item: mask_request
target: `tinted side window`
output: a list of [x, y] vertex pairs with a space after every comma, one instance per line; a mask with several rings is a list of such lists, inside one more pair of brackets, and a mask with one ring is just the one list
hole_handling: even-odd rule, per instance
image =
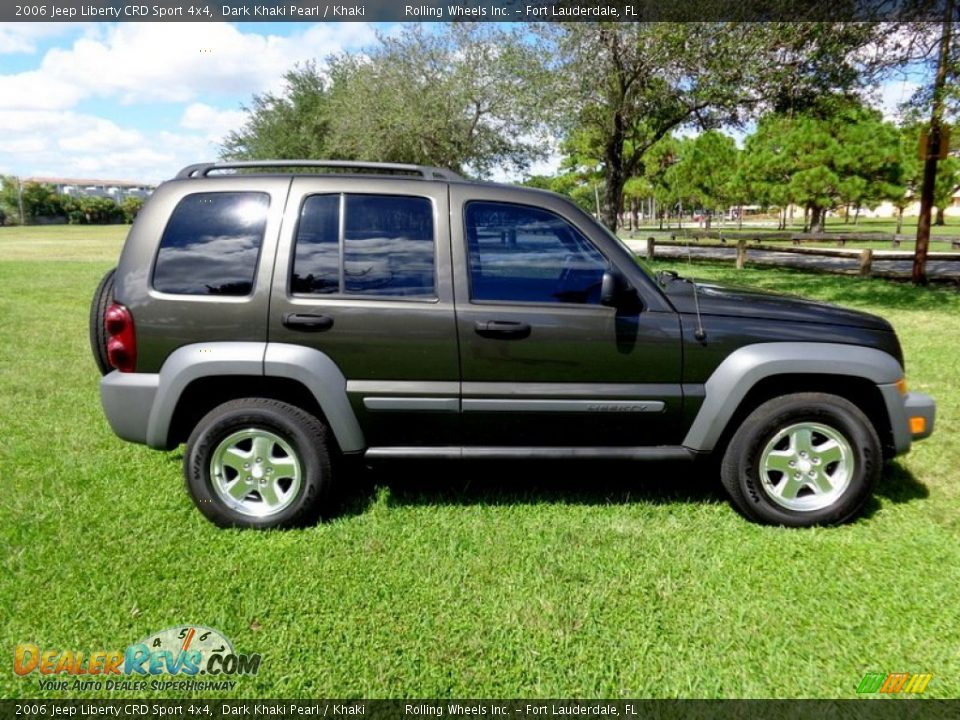
[[266, 223], [269, 200], [268, 194], [253, 192], [211, 192], [188, 195], [181, 200], [174, 210], [162, 236], [153, 275], [153, 285], [156, 290], [175, 294], [244, 296], [251, 293]]
[[605, 259], [587, 238], [574, 227], [554, 213], [533, 207], [491, 202], [472, 202], [467, 205], [465, 216], [471, 283], [471, 298], [475, 300], [522, 302], [599, 304], [602, 278], [609, 265]]
[[340, 195], [319, 195], [308, 197], [303, 204], [297, 233], [293, 271], [291, 283], [292, 292], [300, 294], [323, 294], [338, 293], [340, 289], [339, 217]]
[[[345, 195], [341, 206], [341, 195], [309, 196], [304, 202], [298, 227], [291, 280], [291, 292], [299, 294], [327, 294], [341, 292], [345, 294], [402, 297], [435, 297], [435, 254], [433, 208], [428, 198], [378, 195]], [[345, 213], [341, 238], [340, 210], [342, 206]]]
[[401, 296], [432, 296], [434, 292], [434, 236], [432, 202], [425, 198], [361, 195], [347, 195], [346, 200], [346, 217], [343, 261], [346, 293]]

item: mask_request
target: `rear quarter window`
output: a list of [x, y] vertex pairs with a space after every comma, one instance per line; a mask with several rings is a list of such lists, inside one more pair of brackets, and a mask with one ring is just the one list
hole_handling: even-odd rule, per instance
[[264, 235], [269, 205], [269, 194], [256, 192], [210, 192], [187, 195], [177, 204], [163, 233], [154, 268], [153, 288], [164, 293], [194, 295], [246, 296], [252, 292], [259, 254]]

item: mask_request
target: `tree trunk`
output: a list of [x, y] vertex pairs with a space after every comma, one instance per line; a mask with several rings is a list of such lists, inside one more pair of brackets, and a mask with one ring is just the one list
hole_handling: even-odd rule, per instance
[[639, 229], [639, 201], [635, 198], [631, 200], [631, 221], [632, 229], [635, 231]]
[[936, 210], [935, 226], [945, 226], [945, 219], [944, 208], [939, 208], [939, 206]]
[[825, 214], [822, 208], [815, 206], [811, 208], [810, 219], [810, 233], [824, 233], [824, 216]]
[[622, 209], [623, 191], [626, 180], [623, 153], [626, 129], [626, 124], [622, 113], [618, 112], [614, 118], [614, 127], [610, 137], [606, 143], [604, 156], [606, 168], [605, 178], [606, 182], [604, 197], [605, 204], [602, 210], [602, 221], [611, 232], [617, 233], [617, 219]]
[[848, 203], [845, 208], [845, 214], [844, 212], [845, 217], [844, 222], [845, 224], [849, 224], [850, 216], [850, 206]]
[[898, 210], [896, 230], [895, 233], [897, 234], [901, 234], [903, 222], [903, 217], [904, 207], [900, 207]]
[[737, 224], [738, 230], [742, 229], [743, 208], [742, 204], [738, 206], [737, 220]]
[[938, 157], [941, 150], [944, 95], [947, 83], [954, 4], [953, 0], [947, 0], [941, 34], [936, 75], [933, 86], [931, 116], [926, 157], [924, 158], [922, 179], [920, 191], [920, 210], [918, 220], [914, 259], [912, 270], [912, 282], [918, 285], [926, 285], [928, 281], [926, 270], [927, 255], [929, 250], [931, 210], [934, 204], [934, 195]]
[[858, 226], [859, 220], [859, 216], [861, 208], [860, 205], [857, 205], [855, 210], [854, 223], [855, 226]]

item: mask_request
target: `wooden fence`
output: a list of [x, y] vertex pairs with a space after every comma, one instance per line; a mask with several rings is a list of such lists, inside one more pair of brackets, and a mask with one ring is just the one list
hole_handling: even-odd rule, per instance
[[[848, 242], [889, 242], [892, 248], [899, 248], [903, 242], [911, 242], [915, 240], [915, 235], [887, 233], [802, 233], [784, 231], [744, 230], [727, 229], [711, 230], [676, 229], [669, 231], [671, 241], [691, 240], [695, 242], [702, 239], [718, 240], [722, 243], [735, 243], [742, 238], [754, 243], [775, 242], [790, 242], [794, 245], [832, 243], [844, 246]], [[930, 239], [935, 243], [950, 243], [953, 250], [960, 250], [960, 236], [934, 236]]]
[[[746, 265], [750, 251], [759, 251], [792, 254], [814, 257], [835, 258], [859, 260], [858, 274], [862, 276], [874, 275], [874, 261], [913, 261], [914, 252], [901, 251], [864, 249], [821, 248], [802, 247], [796, 245], [778, 245], [762, 243], [758, 239], [752, 243], [746, 237], [740, 237], [725, 246], [736, 253], [729, 253], [740, 270]], [[723, 247], [698, 245], [696, 241], [658, 240], [651, 236], [646, 239], [646, 258], [652, 261], [656, 256], [656, 247], [696, 247], [723, 250]], [[960, 262], [960, 252], [932, 252], [928, 254], [928, 261]], [[952, 243], [960, 249], [960, 241]], [[763, 240], [770, 240], [770, 236], [764, 236]], [[960, 264], [956, 270], [960, 274]], [[764, 264], [775, 264], [766, 261]], [[848, 234], [847, 239], [852, 239]]]

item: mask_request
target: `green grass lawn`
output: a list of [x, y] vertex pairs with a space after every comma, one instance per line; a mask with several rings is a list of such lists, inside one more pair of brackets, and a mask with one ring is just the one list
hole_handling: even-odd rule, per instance
[[889, 467], [865, 518], [842, 528], [795, 531], [749, 525], [726, 504], [713, 477], [668, 466], [424, 466], [413, 481], [394, 469], [361, 480], [347, 513], [333, 522], [294, 532], [222, 531], [205, 522], [183, 490], [180, 451], [161, 453], [117, 440], [107, 426], [98, 403], [97, 376], [87, 342], [87, 304], [99, 277], [111, 266], [120, 236], [95, 230], [26, 240], [14, 230], [0, 234], [0, 483], [0, 647], [7, 656], [0, 671], [0, 697], [64, 697], [64, 692], [39, 692], [36, 674], [22, 680], [12, 673], [13, 646], [28, 640], [48, 649], [117, 650], [166, 627], [189, 623], [213, 626], [231, 638], [239, 651], [264, 655], [259, 676], [240, 680], [233, 697], [851, 697], [866, 671], [932, 672], [928, 697], [960, 697], [960, 359], [960, 295], [943, 289], [920, 290], [876, 280], [696, 264], [694, 274], [802, 294], [880, 313], [895, 323], [904, 343], [912, 388], [932, 393], [940, 403], [937, 434]]
[[[848, 232], [853, 233], [887, 233], [892, 234], [897, 231], [895, 219], [885, 218], [871, 218], [861, 217], [856, 224], [851, 216], [850, 222], [846, 222], [843, 218], [828, 217], [825, 226], [825, 232], [832, 233]], [[931, 236], [947, 236], [956, 237], [960, 236], [960, 219], [955, 216], [947, 216], [945, 220], [945, 225], [939, 226], [932, 223], [931, 230]], [[914, 236], [917, 230], [918, 218], [914, 216], [905, 216], [900, 233], [905, 235]], [[803, 232], [802, 216], [795, 218], [795, 223], [787, 229], [796, 232]]]
[[85, 226], [79, 225], [49, 225], [22, 227], [0, 227], [0, 260], [9, 261], [48, 260], [94, 262], [107, 263], [110, 267], [116, 262], [130, 226], [124, 225]]

